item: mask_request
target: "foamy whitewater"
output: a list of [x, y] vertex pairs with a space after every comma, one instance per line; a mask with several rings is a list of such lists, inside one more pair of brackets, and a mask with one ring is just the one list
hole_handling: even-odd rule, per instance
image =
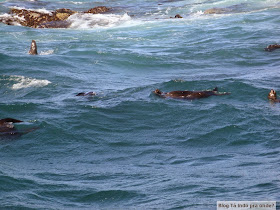
[[17, 89], [33, 87], [42, 87], [47, 85], [51, 83], [50, 81], [46, 80], [39, 80], [30, 78], [26, 78], [23, 76], [11, 76], [10, 80], [13, 80], [17, 83], [12, 85], [12, 89], [17, 90]]
[[[0, 135], [0, 209], [216, 209], [217, 201], [278, 201], [280, 188], [279, 174], [280, 150], [280, 103], [269, 102], [267, 95], [272, 88], [280, 95], [280, 48], [268, 53], [264, 48], [271, 44], [280, 44], [279, 28], [280, 18], [279, 14], [280, 6], [279, 0], [222, 0], [142, 1], [36, 0], [2, 0], [0, 6], [0, 39], [0, 118], [14, 118], [25, 122], [13, 124], [17, 130], [16, 135]], [[50, 13], [62, 7], [80, 12], [69, 17], [69, 29], [37, 29], [20, 26], [16, 20], [10, 25], [3, 24], [10, 18], [24, 19], [9, 13], [10, 8], [22, 8], [46, 13]], [[197, 100], [180, 100], [158, 97], [152, 92], [157, 89], [166, 92], [177, 90], [213, 90], [216, 86], [221, 94], [229, 91], [230, 95], [214, 96]], [[107, 13], [94, 15], [81, 13], [97, 6], [105, 6], [112, 9]], [[28, 55], [32, 39], [37, 41], [38, 55]], [[75, 96], [79, 93], [93, 91], [98, 95]], [[174, 18], [178, 14], [184, 18]]]

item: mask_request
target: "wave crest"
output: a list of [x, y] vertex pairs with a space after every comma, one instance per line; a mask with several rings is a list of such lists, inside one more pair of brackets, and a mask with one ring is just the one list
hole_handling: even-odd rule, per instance
[[11, 89], [16, 90], [24, 88], [35, 87], [42, 87], [47, 85], [51, 83], [50, 81], [46, 80], [42, 80], [30, 78], [22, 76], [11, 76], [10, 80], [17, 82], [15, 83], [17, 84], [13, 84]]
[[70, 28], [81, 29], [86, 29], [95, 28], [102, 27], [100, 28], [107, 27], [112, 27], [117, 26], [131, 20], [131, 17], [127, 14], [122, 15], [110, 14], [88, 14], [76, 13], [78, 14], [71, 15], [67, 20], [71, 22]]

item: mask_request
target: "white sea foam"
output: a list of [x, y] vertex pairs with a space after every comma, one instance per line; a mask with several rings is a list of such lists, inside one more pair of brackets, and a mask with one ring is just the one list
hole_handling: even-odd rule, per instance
[[86, 14], [78, 13], [69, 17], [68, 20], [72, 23], [70, 27], [70, 28], [81, 29], [100, 28], [107, 28], [117, 26], [125, 23], [131, 20], [130, 16], [126, 14], [122, 15], [110, 14]]
[[77, 4], [75, 5], [83, 4], [83, 2], [78, 2], [70, 1], [70, 3]]
[[41, 50], [40, 55], [50, 55], [54, 53], [54, 50], [48, 50], [46, 51], [42, 51]]
[[23, 9], [29, 11], [33, 11], [41, 13], [43, 13], [47, 14], [52, 15], [52, 11], [50, 11], [44, 8], [40, 9], [27, 9], [23, 7], [20, 7], [14, 6], [12, 7], [11, 8], [11, 9], [15, 9], [22, 10]]
[[11, 76], [10, 79], [11, 80], [16, 82], [17, 83], [13, 85], [11, 89], [16, 90], [24, 88], [35, 87], [43, 87], [51, 83], [50, 81], [46, 80], [42, 80], [30, 78], [22, 76], [18, 76], [14, 75], [16, 76]]
[[26, 20], [22, 17], [17, 16], [19, 15], [2, 14], [1, 16], [0, 14], [0, 21], [4, 23], [8, 24], [8, 23], [12, 25], [16, 25], [20, 26], [20, 25], [19, 21], [23, 21]]

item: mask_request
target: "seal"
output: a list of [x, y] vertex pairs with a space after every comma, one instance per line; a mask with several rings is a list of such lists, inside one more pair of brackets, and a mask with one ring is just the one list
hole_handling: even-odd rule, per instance
[[32, 40], [31, 45], [29, 52], [29, 54], [33, 55], [37, 55], [38, 54], [37, 49], [37, 45], [35, 40]]
[[183, 18], [180, 14], [177, 14], [177, 16], [176, 14], [174, 18]]
[[172, 18], [183, 18], [180, 14], [176, 14], [174, 17], [169, 17]]
[[280, 101], [278, 98], [277, 100], [277, 95], [275, 90], [273, 89], [271, 89], [268, 95], [268, 99], [273, 102], [277, 102], [280, 103]]
[[271, 52], [275, 50], [276, 49], [280, 48], [280, 45], [278, 44], [272, 44], [274, 45], [269, 45], [265, 48], [263, 49], [266, 51]]
[[24, 122], [16, 119], [10, 118], [3, 118], [5, 119], [0, 119], [0, 133], [5, 134], [7, 134], [12, 135], [16, 133], [16, 130], [13, 123], [17, 123]]
[[215, 95], [213, 96], [228, 95], [231, 93], [218, 93], [218, 89], [217, 87], [210, 91], [209, 90], [201, 91], [173, 91], [165, 93], [157, 89], [154, 91], [153, 92], [157, 95], [164, 98], [168, 98], [183, 99], [187, 99], [191, 100], [196, 99], [205, 98]]
[[75, 96], [93, 96], [98, 95], [94, 92], [82, 92], [80, 93], [79, 93]]
[[21, 131], [19, 131], [15, 128], [14, 123], [19, 123], [23, 122], [23, 121], [11, 118], [3, 118], [5, 119], [0, 119], [0, 137], [4, 137], [11, 136], [18, 137], [22, 135], [33, 131], [37, 129], [39, 128], [37, 127], [36, 127]]

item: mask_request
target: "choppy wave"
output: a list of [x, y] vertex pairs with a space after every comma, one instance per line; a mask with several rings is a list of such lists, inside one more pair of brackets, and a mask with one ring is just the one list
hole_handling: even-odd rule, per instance
[[[271, 88], [280, 91], [279, 75], [280, 49], [270, 52], [263, 51], [268, 44], [279, 43], [279, 10], [275, 9], [252, 12], [260, 8], [268, 8], [280, 2], [261, 0], [247, 0], [243, 10], [238, 7], [229, 15], [204, 15], [204, 10], [215, 7], [224, 8], [244, 2], [240, 0], [189, 0], [107, 1], [105, 6], [124, 6], [112, 14], [95, 15], [83, 14], [73, 16], [73, 29], [37, 29], [0, 24], [0, 112], [1, 118], [12, 117], [41, 127], [23, 136], [3, 141], [0, 137], [0, 209], [30, 208], [37, 209], [125, 209], [129, 208], [144, 209], [215, 209], [217, 199], [263, 199], [276, 200], [279, 196], [279, 136], [280, 103], [268, 102], [267, 95]], [[7, 12], [7, 7], [15, 5], [50, 11], [63, 7], [78, 11], [84, 11], [95, 4], [88, 0], [46, 0], [30, 1], [8, 0], [0, 4], [0, 11]], [[157, 97], [153, 92], [157, 88], [165, 92], [176, 90], [206, 90], [216, 88], [221, 92], [230, 92], [230, 95], [211, 97], [199, 100], [180, 100]], [[32, 39], [37, 40], [39, 56], [31, 56], [27, 54]], [[98, 95], [93, 97], [75, 96], [80, 92], [95, 91]], [[18, 130], [30, 126], [24, 123], [14, 124]], [[183, 19], [168, 18], [177, 14], [183, 15]], [[105, 2], [95, 2], [99, 5]]]

